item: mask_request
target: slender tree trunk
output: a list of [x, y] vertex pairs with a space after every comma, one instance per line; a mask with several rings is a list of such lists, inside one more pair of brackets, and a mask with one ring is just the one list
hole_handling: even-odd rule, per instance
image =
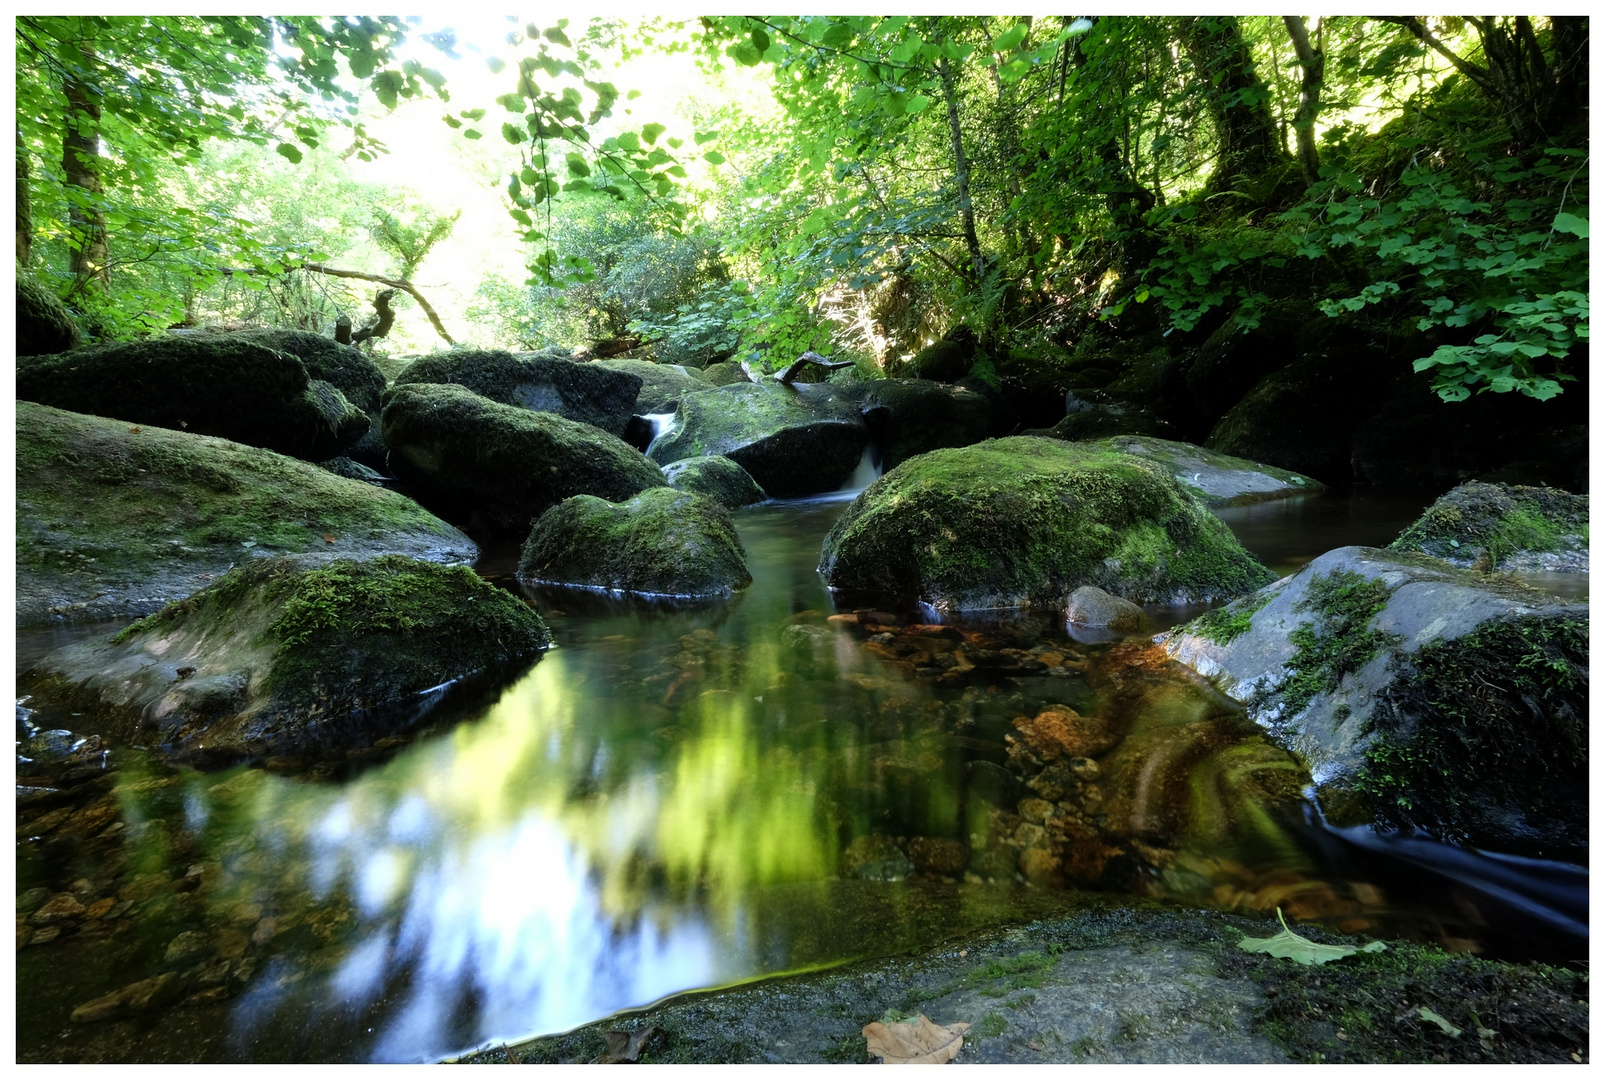
[[103, 213], [95, 206], [102, 191], [99, 173], [99, 128], [101, 113], [96, 92], [70, 75], [63, 78], [63, 89], [67, 102], [63, 143], [63, 172], [66, 184], [81, 191], [91, 203], [90, 207], [81, 206], [69, 190], [71, 231], [68, 240], [71, 270], [78, 280], [75, 290], [90, 285], [104, 290], [109, 284], [109, 250]]
[[1311, 45], [1303, 16], [1283, 16], [1284, 21], [1303, 74], [1298, 108], [1294, 121], [1300, 163], [1307, 184], [1314, 183], [1318, 177], [1319, 159], [1314, 127], [1320, 106], [1320, 96], [1324, 78], [1324, 53]]
[[15, 213], [16, 235], [16, 256], [19, 267], [25, 267], [30, 263], [32, 238], [30, 188], [30, 161], [28, 151], [19, 127], [16, 134], [17, 146], [16, 175], [16, 204]]
[[958, 105], [956, 77], [949, 62], [944, 57], [938, 64], [945, 101], [955, 166], [955, 177], [964, 236], [971, 260], [971, 274], [973, 283], [979, 283], [983, 275], [983, 256], [976, 231], [974, 210], [970, 192], [968, 166], [963, 144]]
[[1228, 190], [1236, 177], [1262, 175], [1284, 159], [1267, 102], [1269, 96], [1255, 70], [1252, 54], [1234, 16], [1183, 17], [1178, 23], [1183, 46], [1197, 69], [1211, 85], [1203, 96], [1214, 123], [1220, 145], [1217, 167], [1208, 186], [1212, 192]]
[[[1127, 167], [1127, 160], [1114, 136], [1105, 125], [1099, 127], [1106, 134], [1098, 143], [1096, 151], [1103, 165], [1102, 173], [1108, 183], [1103, 192], [1105, 204], [1114, 223], [1120, 231], [1122, 248], [1119, 271], [1123, 278], [1132, 279], [1152, 258], [1157, 249], [1156, 239], [1144, 216], [1158, 204], [1155, 194], [1144, 186]], [[1089, 62], [1086, 53], [1072, 43], [1066, 43], [1074, 49], [1072, 56], [1078, 70], [1084, 69]]]

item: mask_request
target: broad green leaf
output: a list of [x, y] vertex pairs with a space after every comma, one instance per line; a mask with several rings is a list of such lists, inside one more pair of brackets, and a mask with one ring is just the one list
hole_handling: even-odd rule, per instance
[[766, 52], [770, 45], [770, 38], [767, 32], [761, 27], [754, 27], [751, 32], [751, 39], [754, 47], [759, 54]]
[[930, 105], [930, 98], [924, 95], [916, 95], [907, 102], [907, 112], [911, 115], [916, 115], [924, 111]]
[[1386, 948], [1383, 942], [1373, 942], [1361, 948], [1327, 945], [1315, 942], [1294, 933], [1289, 929], [1280, 908], [1277, 908], [1277, 917], [1283, 928], [1282, 932], [1270, 938], [1264, 939], [1245, 937], [1238, 942], [1238, 947], [1246, 951], [1261, 952], [1280, 958], [1286, 958], [1307, 966], [1320, 965], [1352, 955], [1358, 952], [1377, 952]]
[[717, 151], [708, 151], [702, 155], [704, 159], [711, 164], [718, 165], [724, 163], [726, 159], [722, 154]]
[[1570, 233], [1586, 239], [1589, 235], [1589, 223], [1587, 219], [1579, 217], [1570, 213], [1563, 212], [1557, 214], [1553, 222], [1553, 230]]
[[1008, 53], [1017, 48], [1023, 41], [1029, 29], [1029, 24], [1023, 21], [1019, 21], [992, 41], [990, 49], [994, 52]]
[[299, 164], [303, 158], [301, 151], [290, 143], [280, 142], [275, 149], [277, 153], [286, 158], [292, 163]]
[[1435, 1024], [1447, 1035], [1452, 1038], [1458, 1038], [1462, 1033], [1462, 1029], [1454, 1025], [1445, 1018], [1426, 1006], [1420, 1006], [1417, 1013], [1421, 1019]]
[[647, 144], [654, 144], [660, 135], [666, 130], [665, 125], [654, 123], [649, 123], [643, 127], [641, 134]]
[[566, 155], [566, 162], [570, 174], [577, 177], [584, 177], [590, 174], [590, 166], [582, 154], [571, 152]]

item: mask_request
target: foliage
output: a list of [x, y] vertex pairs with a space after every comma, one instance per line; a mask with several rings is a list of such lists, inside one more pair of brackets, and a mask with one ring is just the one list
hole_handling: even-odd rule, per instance
[[1387, 948], [1383, 942], [1374, 941], [1362, 947], [1328, 945], [1315, 942], [1292, 932], [1278, 906], [1277, 917], [1283, 928], [1281, 933], [1264, 939], [1245, 936], [1238, 941], [1238, 947], [1248, 952], [1262, 952], [1276, 957], [1289, 959], [1304, 966], [1322, 965], [1361, 952], [1379, 952]]

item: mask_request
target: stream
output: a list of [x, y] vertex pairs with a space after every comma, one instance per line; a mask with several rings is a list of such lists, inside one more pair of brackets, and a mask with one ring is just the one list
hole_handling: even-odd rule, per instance
[[[576, 1026], [677, 993], [928, 946], [963, 933], [1052, 913], [1084, 887], [1264, 913], [1505, 959], [1587, 962], [1587, 870], [1324, 823], [1313, 803], [1275, 793], [1290, 764], [1232, 704], [1199, 680], [1183, 678], [1142, 645], [1072, 638], [1059, 620], [990, 617], [936, 626], [926, 614], [832, 596], [815, 570], [822, 540], [851, 493], [753, 506], [735, 513], [754, 583], [730, 602], [687, 607], [560, 590], [524, 590], [559, 643], [486, 705], [438, 717], [347, 762], [289, 775], [252, 767], [210, 773], [174, 768], [133, 747], [109, 745], [103, 772], [61, 796], [19, 798], [17, 884], [20, 910], [49, 893], [63, 914], [18, 924], [16, 1033], [18, 1061], [426, 1062]], [[1248, 548], [1281, 575], [1344, 543], [1386, 544], [1430, 502], [1434, 492], [1321, 494], [1219, 512]], [[1007, 767], [1020, 718], [1059, 708], [1121, 716], [1123, 739], [1074, 777], [1026, 788]], [[98, 625], [19, 631], [17, 671], [47, 650], [115, 627]], [[93, 721], [44, 702], [24, 701], [38, 726], [93, 732]], [[478, 571], [513, 591], [516, 550], [488, 550]], [[105, 1019], [70, 1019], [75, 1009], [139, 982]], [[1587, 575], [1554, 575], [1536, 586], [1586, 599]], [[1030, 855], [1045, 829], [1071, 838], [1061, 859]], [[1157, 631], [1203, 609], [1149, 607]], [[1108, 832], [1114, 818], [1155, 822], [1136, 839]], [[1042, 871], [1022, 882], [1013, 870], [1035, 857]]]

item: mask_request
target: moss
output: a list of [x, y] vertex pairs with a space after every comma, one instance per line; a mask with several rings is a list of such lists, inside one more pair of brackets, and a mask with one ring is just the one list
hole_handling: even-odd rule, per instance
[[1302, 711], [1317, 694], [1334, 692], [1344, 676], [1358, 670], [1384, 648], [1400, 640], [1400, 636], [1371, 628], [1370, 620], [1387, 605], [1391, 593], [1385, 583], [1348, 570], [1339, 570], [1310, 582], [1305, 597], [1294, 610], [1313, 612], [1315, 619], [1300, 625], [1289, 636], [1297, 651], [1285, 664], [1289, 675], [1279, 688], [1288, 716]]
[[676, 489], [709, 496], [731, 510], [765, 500], [765, 494], [748, 473], [732, 460], [718, 455], [680, 460], [665, 467], [664, 473], [667, 483]]
[[239, 340], [250, 341], [301, 359], [311, 379], [323, 380], [337, 388], [352, 404], [370, 414], [377, 421], [381, 396], [386, 386], [386, 377], [377, 364], [359, 350], [314, 333], [285, 329], [257, 329], [230, 335]]
[[1557, 489], [1474, 482], [1460, 485], [1437, 500], [1389, 546], [1391, 550], [1421, 552], [1466, 566], [1483, 552], [1494, 567], [1519, 553], [1547, 553], [1588, 546], [1588, 498]]
[[1588, 619], [1527, 616], [1487, 624], [1462, 638], [1432, 643], [1399, 660], [1394, 679], [1380, 695], [1367, 729], [1376, 735], [1354, 787], [1373, 800], [1379, 816], [1390, 823], [1431, 829], [1454, 838], [1484, 843], [1498, 838], [1511, 817], [1575, 847], [1586, 847], [1588, 791]]
[[25, 273], [19, 273], [16, 278], [16, 348], [18, 356], [56, 354], [75, 348], [80, 344], [81, 336], [75, 323], [55, 292]]
[[1219, 645], [1226, 645], [1249, 630], [1254, 616], [1280, 594], [1280, 590], [1259, 592], [1206, 612], [1180, 629], [1179, 633], [1192, 634], [1205, 638]]
[[1008, 1028], [1008, 1022], [1001, 1012], [989, 1011], [983, 1015], [975, 1029], [975, 1034], [980, 1037], [987, 1038], [994, 1038], [1002, 1035]]
[[643, 384], [639, 375], [553, 357], [517, 356], [504, 351], [468, 349], [437, 353], [418, 359], [397, 376], [395, 384], [456, 384], [495, 402], [536, 411], [554, 413], [572, 421], [589, 424], [617, 437], [623, 433]]
[[1061, 607], [1071, 588], [1088, 583], [1137, 602], [1231, 597], [1269, 582], [1274, 576], [1244, 551], [1227, 529], [1157, 465], [1125, 455], [1035, 437], [1014, 437], [925, 454], [890, 471], [861, 495], [827, 536], [821, 567], [833, 587], [915, 597], [939, 607], [964, 608], [1018, 606]]

